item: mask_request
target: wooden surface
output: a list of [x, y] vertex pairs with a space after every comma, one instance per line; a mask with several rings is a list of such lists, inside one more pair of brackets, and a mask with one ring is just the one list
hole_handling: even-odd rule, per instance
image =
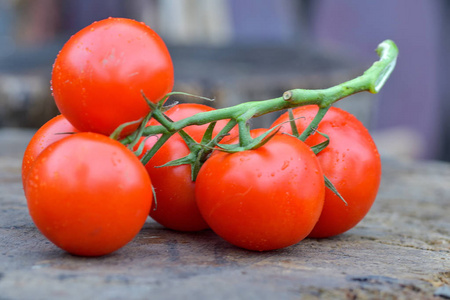
[[59, 249], [45, 239], [34, 226], [28, 214], [20, 177], [21, 155], [32, 132], [20, 130], [0, 130], [0, 299], [239, 299], [450, 299], [450, 164], [431, 162], [414, 163], [383, 160], [383, 178], [379, 195], [371, 212], [356, 228], [340, 236], [323, 240], [307, 239], [294, 246], [282, 250], [260, 253], [239, 249], [222, 240], [210, 231], [186, 234], [167, 230], [149, 220], [136, 238], [124, 248], [108, 256], [97, 258], [87, 258], [72, 256]]

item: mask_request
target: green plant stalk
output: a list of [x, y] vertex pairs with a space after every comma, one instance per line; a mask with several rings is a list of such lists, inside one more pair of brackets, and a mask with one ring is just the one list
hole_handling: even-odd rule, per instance
[[327, 112], [329, 110], [330, 106], [325, 106], [327, 107], [319, 107], [319, 109], [317, 113], [314, 118], [304, 131], [302, 133], [299, 137], [300, 140], [305, 141], [307, 137], [313, 133], [316, 129], [318, 125], [323, 118]]
[[[367, 91], [373, 93], [378, 93], [388, 78], [395, 67], [398, 54], [398, 49], [394, 42], [390, 40], [385, 40], [377, 47], [376, 51], [381, 58], [375, 63], [360, 76], [351, 80], [329, 88], [313, 90], [307, 89], [295, 89], [287, 91], [280, 97], [266, 100], [246, 102], [230, 107], [199, 113], [195, 115], [175, 122], [166, 119], [156, 104], [152, 108], [153, 117], [163, 125], [147, 126], [141, 134], [146, 136], [151, 135], [162, 134], [163, 139], [166, 140], [172, 135], [186, 127], [192, 125], [202, 125], [224, 119], [230, 119], [236, 121], [239, 126], [240, 138], [240, 146], [245, 148], [246, 145], [251, 143], [251, 138], [248, 132], [247, 122], [249, 119], [273, 112], [296, 107], [313, 104], [319, 106], [319, 112], [308, 127], [301, 135], [301, 139], [306, 139], [314, 130], [322, 119], [329, 107], [335, 102], [350, 95], [363, 91]], [[128, 144], [135, 140], [137, 132], [120, 141], [124, 144]], [[159, 147], [164, 143], [158, 143], [154, 146]], [[158, 149], [152, 149], [151, 153], [155, 153]]]

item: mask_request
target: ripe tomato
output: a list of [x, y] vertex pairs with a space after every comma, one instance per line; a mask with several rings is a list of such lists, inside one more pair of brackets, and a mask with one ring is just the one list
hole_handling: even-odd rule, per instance
[[[71, 37], [63, 47], [55, 60], [52, 76], [52, 86], [54, 98], [59, 109], [73, 125], [81, 131], [91, 131], [109, 135], [122, 123], [138, 120], [146, 115], [149, 111], [149, 107], [142, 96], [141, 91], [153, 102], [157, 102], [172, 89], [174, 80], [172, 60], [163, 41], [154, 31], [144, 24], [133, 20], [121, 18], [109, 18], [94, 23], [86, 27]], [[138, 126], [129, 126], [124, 134], [132, 131]]]
[[63, 138], [68, 136], [71, 132], [78, 132], [78, 130], [70, 123], [67, 120], [63, 115], [58, 115], [50, 120], [41, 127], [38, 130], [34, 135], [30, 141], [24, 153], [22, 164], [22, 183], [25, 188], [25, 181], [29, 171], [37, 156], [46, 148], [51, 144]]
[[[189, 148], [179, 134], [175, 134], [164, 144], [145, 166], [152, 181], [156, 196], [157, 205], [155, 209], [151, 211], [150, 215], [155, 221], [168, 228], [181, 231], [197, 231], [209, 228], [199, 212], [195, 199], [195, 184], [191, 179], [191, 165], [185, 165], [157, 168], [170, 161], [181, 158], [189, 154]], [[180, 104], [169, 109], [166, 113], [174, 122], [201, 112], [210, 111], [214, 108], [199, 104]], [[207, 124], [198, 126], [194, 124], [183, 129], [199, 143], [208, 126]], [[144, 153], [152, 147], [156, 141], [156, 138], [150, 137], [145, 141]], [[226, 125], [227, 121], [217, 121], [213, 134], [214, 136]], [[158, 125], [157, 121], [151, 120], [148, 125]]]
[[248, 249], [262, 251], [283, 248], [294, 244], [305, 238], [311, 231], [319, 218], [323, 204], [325, 190], [323, 176], [319, 163], [313, 152], [306, 144], [295, 138], [287, 135], [277, 134], [269, 141], [259, 148], [231, 154], [216, 150], [201, 168], [196, 181], [196, 196], [199, 210], [211, 229], [224, 239], [237, 246]]
[[39, 230], [52, 242], [59, 247], [75, 255], [96, 256], [108, 254], [120, 248], [133, 239], [145, 222], [152, 204], [151, 182], [145, 169], [136, 156], [120, 143], [105, 136], [94, 133], [77, 133], [52, 144], [42, 151], [31, 168], [26, 183], [26, 196], [30, 215]]
[[[319, 125], [317, 130], [326, 134], [330, 137], [330, 145], [317, 155], [325, 175], [333, 184], [346, 201], [348, 206], [330, 190], [326, 189], [325, 203], [321, 217], [309, 236], [318, 238], [328, 237], [340, 234], [352, 228], [361, 221], [370, 209], [376, 197], [381, 177], [381, 163], [378, 151], [369, 133], [362, 123], [349, 113], [338, 108], [331, 107]], [[319, 109], [312, 105], [298, 108], [293, 110], [295, 118], [299, 118], [295, 122], [299, 131], [302, 132], [311, 121]], [[320, 134], [316, 133], [307, 138], [306, 143], [311, 146], [315, 145], [325, 140]], [[274, 122], [273, 126], [289, 120], [287, 112]], [[282, 131], [291, 133], [290, 123], [282, 125]]]

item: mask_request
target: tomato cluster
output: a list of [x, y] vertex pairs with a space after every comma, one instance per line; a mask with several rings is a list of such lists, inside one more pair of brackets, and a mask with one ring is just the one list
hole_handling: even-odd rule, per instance
[[[332, 107], [313, 134], [304, 142], [293, 136], [287, 113], [273, 123], [274, 130], [260, 129], [249, 131], [250, 138], [268, 135], [257, 147], [230, 152], [226, 146], [242, 143], [237, 126], [231, 130], [228, 137], [211, 149], [194, 181], [190, 164], [161, 166], [189, 155], [191, 149], [184, 136], [178, 132], [171, 136], [144, 166], [140, 160], [156, 143], [161, 135], [140, 138], [137, 144], [128, 147], [109, 136], [120, 124], [128, 124], [121, 137], [133, 132], [138, 126], [134, 121], [146, 117], [150, 109], [142, 94], [151, 102], [161, 104], [173, 86], [173, 66], [166, 47], [158, 35], [145, 25], [129, 19], [110, 18], [94, 23], [74, 35], [64, 46], [55, 61], [52, 77], [52, 85], [55, 101], [62, 114], [49, 121], [37, 131], [25, 151], [22, 168], [22, 179], [30, 214], [38, 229], [54, 244], [75, 255], [96, 256], [111, 253], [128, 243], [140, 230], [148, 216], [169, 229], [180, 231], [196, 231], [210, 228], [222, 238], [239, 247], [260, 251], [277, 249], [293, 245], [307, 237], [328, 237], [342, 233], [352, 228], [366, 215], [376, 196], [381, 174], [380, 158], [371, 137], [362, 124], [347, 112]], [[164, 112], [166, 119], [175, 122], [202, 113], [212, 112], [213, 108], [198, 104], [178, 104]], [[293, 109], [297, 130], [303, 132], [317, 113], [317, 105]], [[209, 124], [184, 126], [183, 133], [201, 144]], [[322, 142], [325, 137], [318, 132], [326, 133], [330, 141], [326, 149], [315, 155], [311, 147]], [[344, 198], [346, 203], [326, 187], [324, 177], [328, 178]], [[216, 137], [229, 120], [218, 120], [211, 135]], [[161, 125], [154, 119], [150, 119], [146, 126]]]

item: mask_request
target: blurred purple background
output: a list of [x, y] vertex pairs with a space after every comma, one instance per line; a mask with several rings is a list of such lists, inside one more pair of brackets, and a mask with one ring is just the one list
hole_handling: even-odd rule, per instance
[[[145, 22], [161, 35], [173, 52], [178, 89], [193, 89], [202, 87], [200, 92], [225, 95], [223, 106], [246, 100], [260, 100], [281, 95], [283, 88], [324, 88], [352, 78], [360, 74], [378, 59], [374, 51], [379, 42], [389, 38], [397, 43], [400, 53], [396, 70], [378, 95], [361, 95], [359, 100], [346, 103], [371, 131], [382, 153], [400, 158], [450, 160], [450, 95], [448, 91], [450, 38], [447, 33], [450, 28], [450, 3], [444, 0], [383, 0], [373, 1], [339, 0], [124, 0], [0, 0], [0, 127], [37, 126], [54, 113], [54, 107], [45, 110], [42, 105], [34, 105], [49, 98], [49, 81], [52, 63], [58, 51], [66, 40], [78, 30], [94, 21], [109, 17], [129, 17]], [[212, 65], [218, 68], [211, 74], [200, 74], [206, 72], [200, 66], [210, 69]], [[267, 90], [268, 81], [279, 89]], [[215, 61], [228, 61], [222, 65]], [[36, 106], [38, 110], [27, 109]]]

